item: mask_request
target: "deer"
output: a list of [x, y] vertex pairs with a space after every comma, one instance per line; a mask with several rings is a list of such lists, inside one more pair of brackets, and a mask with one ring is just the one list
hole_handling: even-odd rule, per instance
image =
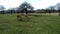
[[20, 11], [25, 11], [25, 13], [20, 13], [22, 14], [18, 13], [20, 12], [16, 13], [17, 19], [18, 21], [22, 21], [22, 16], [24, 16], [28, 19], [29, 18], [28, 15], [27, 8], [26, 8], [23, 10]]

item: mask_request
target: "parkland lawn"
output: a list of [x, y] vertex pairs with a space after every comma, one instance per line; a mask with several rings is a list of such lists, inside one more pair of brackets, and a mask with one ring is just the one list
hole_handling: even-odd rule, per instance
[[0, 13], [0, 34], [60, 34], [60, 16], [56, 15], [41, 15], [37, 16], [39, 15], [35, 16], [37, 15], [33, 16], [29, 16], [29, 20], [24, 17], [23, 16], [23, 21], [17, 21], [17, 17], [14, 15], [6, 15], [8, 14], [2, 15]]

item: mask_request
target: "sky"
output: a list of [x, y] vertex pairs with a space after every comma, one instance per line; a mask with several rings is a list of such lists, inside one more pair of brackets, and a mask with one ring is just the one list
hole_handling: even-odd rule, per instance
[[0, 5], [4, 5], [4, 6], [6, 9], [18, 7], [20, 4], [21, 6], [21, 3], [25, 2], [25, 1], [29, 3], [36, 9], [44, 9], [50, 6], [56, 5], [56, 4], [60, 2], [60, 0], [0, 0]]

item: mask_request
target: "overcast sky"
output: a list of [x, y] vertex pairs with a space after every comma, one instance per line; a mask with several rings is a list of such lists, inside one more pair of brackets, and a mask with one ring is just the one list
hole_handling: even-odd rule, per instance
[[25, 1], [29, 3], [33, 6], [36, 8], [34, 9], [39, 9], [46, 8], [52, 5], [52, 6], [55, 5], [60, 2], [60, 0], [0, 0], [0, 5], [4, 5], [6, 9], [7, 8], [8, 9], [9, 8], [18, 7], [21, 3], [25, 2]]

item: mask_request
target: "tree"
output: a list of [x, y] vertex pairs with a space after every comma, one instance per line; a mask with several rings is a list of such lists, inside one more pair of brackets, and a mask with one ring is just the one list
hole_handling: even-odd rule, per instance
[[50, 6], [49, 8], [50, 10], [54, 10], [56, 8], [54, 6]]
[[28, 10], [33, 10], [33, 8], [30, 3], [25, 2], [23, 3], [19, 6], [19, 9], [25, 11], [26, 15], [28, 11], [26, 10], [30, 9]]
[[11, 13], [11, 16], [14, 12], [15, 15], [16, 9], [17, 8], [11, 8], [7, 10], [7, 13]]
[[59, 12], [59, 17], [60, 15], [60, 3], [57, 3], [57, 8]]
[[47, 13], [51, 14], [50, 8], [47, 8], [46, 11]]
[[2, 14], [6, 13], [3, 11], [5, 11], [5, 7], [2, 5], [0, 5], [0, 13]]
[[50, 15], [51, 12], [54, 12], [55, 8], [55, 6], [51, 6], [46, 9]]
[[2, 5], [0, 5], [0, 11], [4, 11], [5, 9], [6, 8]]

